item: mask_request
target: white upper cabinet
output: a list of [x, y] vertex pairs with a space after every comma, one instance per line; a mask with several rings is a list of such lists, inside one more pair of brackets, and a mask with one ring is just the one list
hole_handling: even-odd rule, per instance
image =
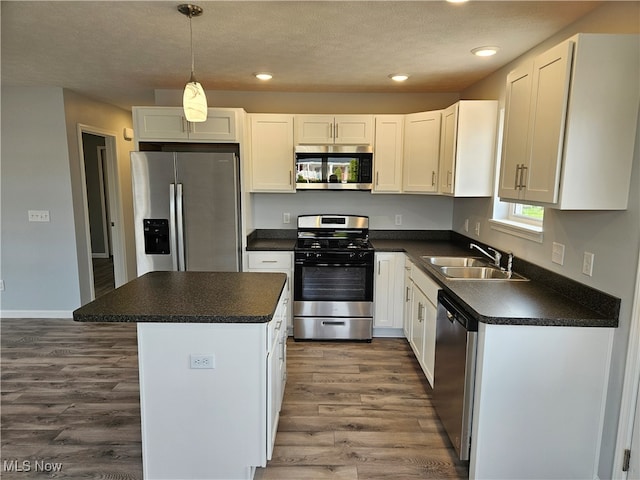
[[489, 197], [493, 195], [493, 180], [497, 123], [497, 110], [498, 102], [493, 100], [481, 101], [461, 101], [442, 111], [441, 145], [440, 150], [439, 183], [439, 193], [453, 195], [457, 197]]
[[640, 92], [640, 43], [638, 35], [577, 34], [512, 72], [507, 79], [505, 122], [499, 195], [501, 199], [542, 205], [569, 210], [614, 210], [627, 208]]
[[203, 122], [192, 123], [185, 119], [183, 109], [179, 107], [133, 107], [133, 117], [136, 139], [140, 141], [179, 141], [208, 142], [212, 141], [219, 142], [238, 142], [237, 123], [239, 119], [237, 114], [239, 109], [231, 109], [209, 108], [207, 120]]
[[251, 192], [276, 192], [291, 193], [295, 192], [294, 170], [293, 115], [283, 114], [250, 114], [251, 162], [250, 174], [251, 178]]
[[371, 145], [373, 142], [373, 126], [374, 124], [372, 115], [295, 115], [295, 139], [296, 145], [315, 145], [334, 144], [357, 145]]
[[376, 115], [375, 120], [374, 165], [374, 178], [373, 193], [400, 193], [402, 186], [402, 171], [404, 115]]
[[405, 116], [403, 179], [403, 191], [413, 193], [436, 193], [438, 189], [438, 178], [440, 147], [441, 111], [435, 111], [410, 114]]

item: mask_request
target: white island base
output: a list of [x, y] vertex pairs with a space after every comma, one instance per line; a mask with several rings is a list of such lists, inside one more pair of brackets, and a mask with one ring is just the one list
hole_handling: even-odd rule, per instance
[[[280, 320], [276, 319], [268, 323], [137, 323], [138, 338], [142, 433], [143, 473], [146, 480], [170, 479], [175, 480], [252, 479], [257, 466], [264, 466], [272, 451], [283, 385], [273, 381], [273, 369], [268, 368], [272, 356], [284, 355], [283, 351], [274, 351], [270, 345], [282, 343], [282, 337], [274, 343], [275, 325]], [[204, 355], [213, 361], [211, 368], [191, 368], [190, 355]], [[273, 395], [274, 387], [280, 390]]]

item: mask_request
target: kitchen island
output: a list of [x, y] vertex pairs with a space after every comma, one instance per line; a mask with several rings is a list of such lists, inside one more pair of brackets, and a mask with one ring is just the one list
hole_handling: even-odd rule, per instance
[[144, 479], [251, 479], [257, 466], [264, 466], [271, 455], [284, 388], [286, 362], [286, 306], [281, 299], [286, 283], [286, 275], [274, 273], [157, 272], [150, 272], [76, 310], [74, 320], [84, 322], [137, 322]]

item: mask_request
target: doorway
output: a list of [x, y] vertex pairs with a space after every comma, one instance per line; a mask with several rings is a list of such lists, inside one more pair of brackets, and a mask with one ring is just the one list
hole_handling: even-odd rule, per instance
[[78, 125], [78, 133], [84, 189], [84, 203], [89, 272], [87, 278], [92, 300], [116, 288], [119, 270], [123, 271], [124, 266], [118, 233], [117, 208], [118, 203], [117, 192], [116, 143], [115, 134], [84, 125]]

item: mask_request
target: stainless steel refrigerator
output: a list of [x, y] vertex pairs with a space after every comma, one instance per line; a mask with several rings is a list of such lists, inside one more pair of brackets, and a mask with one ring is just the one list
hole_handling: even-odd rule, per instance
[[137, 268], [138, 277], [150, 271], [240, 271], [239, 170], [237, 157], [232, 153], [174, 152], [131, 152], [131, 158]]

